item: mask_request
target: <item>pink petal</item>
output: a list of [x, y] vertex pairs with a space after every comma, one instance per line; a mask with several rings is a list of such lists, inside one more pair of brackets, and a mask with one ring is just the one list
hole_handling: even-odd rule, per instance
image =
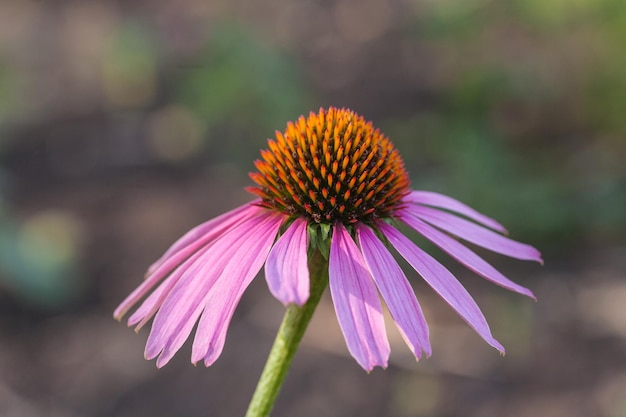
[[145, 352], [146, 359], [153, 359], [161, 354], [156, 366], [160, 367], [164, 365], [182, 345], [189, 335], [204, 307], [203, 301], [210, 289], [215, 283], [228, 260], [232, 250], [226, 245], [239, 245], [246, 234], [239, 228], [224, 237], [185, 272], [164, 300], [162, 305], [156, 314], [146, 345]]
[[129, 318], [128, 323], [129, 326], [138, 325], [135, 329], [137, 332], [151, 319], [161, 306], [163, 302], [176, 284], [192, 265], [194, 265], [197, 261], [208, 249], [208, 247], [200, 250], [189, 258], [164, 280], [160, 284], [143, 302]]
[[231, 224], [236, 223], [241, 219], [243, 214], [255, 203], [259, 201], [259, 199], [257, 199], [252, 202], [242, 205], [219, 216], [201, 224], [193, 228], [187, 232], [168, 248], [164, 254], [148, 268], [147, 275], [148, 275], [155, 271], [163, 262], [177, 252], [200, 239], [212, 230], [216, 226], [221, 226], [224, 224]]
[[504, 353], [504, 348], [492, 335], [485, 318], [478, 306], [467, 291], [449, 271], [429, 255], [418, 247], [393, 227], [381, 222], [378, 226], [381, 231], [395, 248], [437, 293], [478, 333], [486, 342], [500, 351]]
[[297, 218], [273, 246], [265, 264], [265, 275], [271, 294], [285, 305], [292, 303], [302, 306], [309, 298], [309, 275], [307, 253], [308, 244], [307, 221]]
[[[204, 224], [211, 223], [211, 228], [207, 228], [203, 229], [206, 233], [193, 242], [189, 243], [186, 247], [175, 252], [169, 250], [165, 253], [170, 253], [169, 257], [162, 256], [148, 271], [151, 271], [144, 281], [118, 306], [114, 312], [114, 318], [119, 319], [142, 298], [159, 282], [172, 271], [172, 270], [195, 252], [212, 241], [219, 238], [231, 228], [264, 210], [259, 207], [247, 204], [235, 210], [237, 215], [229, 216], [220, 224], [213, 222], [223, 216], [221, 216]], [[234, 213], [232, 211], [225, 214]]]
[[369, 372], [376, 366], [386, 367], [390, 351], [385, 329], [382, 309], [375, 285], [358, 248], [348, 232], [340, 223], [336, 223], [331, 243], [329, 259], [329, 281], [331, 293], [338, 320], [349, 350], [352, 355], [363, 368]]
[[148, 360], [160, 355], [157, 366], [163, 366], [184, 343], [205, 306], [205, 300], [210, 290], [229, 262], [241, 262], [240, 258], [234, 258], [234, 254], [243, 243], [254, 236], [254, 229], [260, 229], [275, 216], [264, 209], [261, 213], [245, 221], [232, 229], [213, 244], [183, 275], [178, 282], [167, 296], [155, 317], [151, 332], [146, 345], [145, 355]]
[[434, 243], [451, 256], [471, 270], [485, 278], [505, 288], [528, 296], [535, 299], [533, 293], [526, 288], [519, 285], [508, 279], [487, 262], [461, 243], [442, 232], [422, 221], [409, 215], [401, 215], [401, 220], [423, 235]]
[[455, 199], [445, 195], [433, 192], [425, 191], [414, 191], [404, 198], [404, 201], [443, 208], [449, 210], [454, 211], [502, 233], [507, 233], [506, 229], [499, 223], [493, 219], [480, 213], [463, 203]]
[[205, 365], [209, 366], [218, 358], [222, 351], [224, 344], [228, 327], [234, 312], [244, 292], [263, 265], [273, 244], [284, 217], [275, 215], [266, 222], [252, 230], [248, 238], [238, 246], [215, 284], [210, 290], [204, 302], [205, 308], [200, 319], [192, 347], [192, 362], [195, 363], [204, 358]]
[[443, 211], [426, 207], [413, 206], [405, 209], [408, 213], [414, 216], [460, 238], [495, 252], [514, 258], [524, 260], [531, 260], [543, 263], [540, 252], [532, 246], [518, 242], [484, 228], [474, 223]]
[[403, 272], [391, 254], [369, 227], [360, 224], [357, 228], [358, 239], [364, 259], [385, 302], [403, 338], [417, 359], [421, 357], [422, 350], [428, 355], [432, 354], [429, 339], [428, 326], [414, 292]]

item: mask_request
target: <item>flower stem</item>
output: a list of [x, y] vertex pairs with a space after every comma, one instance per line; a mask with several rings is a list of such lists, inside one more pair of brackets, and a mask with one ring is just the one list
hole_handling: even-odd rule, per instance
[[325, 289], [328, 283], [328, 261], [316, 250], [309, 262], [310, 284], [310, 293], [308, 301], [301, 307], [294, 304], [289, 305], [279, 329], [268, 358], [248, 408], [246, 417], [267, 417], [271, 411], [275, 401], [300, 342]]

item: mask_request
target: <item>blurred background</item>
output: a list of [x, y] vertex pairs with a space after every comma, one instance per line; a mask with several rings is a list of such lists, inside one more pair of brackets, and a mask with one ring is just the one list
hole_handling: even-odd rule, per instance
[[0, 416], [236, 416], [244, 413], [284, 310], [258, 278], [246, 293], [232, 323], [223, 356], [209, 369], [189, 365], [189, 345], [163, 370], [142, 359], [147, 330], [137, 334], [111, 318], [113, 309], [141, 280], [146, 267], [188, 228], [252, 199], [242, 188], [251, 183], [247, 176], [267, 138], [300, 115], [327, 106], [347, 106], [365, 116], [390, 137], [404, 157], [415, 188], [448, 193], [506, 224], [513, 237], [542, 249], [545, 267], [483, 254], [511, 278], [535, 291], [537, 303], [489, 284], [433, 250], [475, 296], [508, 354], [503, 358], [472, 332], [415, 274], [409, 274], [431, 327], [434, 356], [416, 363], [391, 326], [392, 352], [390, 368], [366, 374], [348, 354], [328, 298], [324, 299], [305, 338], [275, 408], [274, 416], [461, 416], [626, 417], [626, 3], [622, 0], [356, 0], [230, 2], [225, 0], [135, 1], [74, 0], [70, 1], [0, 0]]

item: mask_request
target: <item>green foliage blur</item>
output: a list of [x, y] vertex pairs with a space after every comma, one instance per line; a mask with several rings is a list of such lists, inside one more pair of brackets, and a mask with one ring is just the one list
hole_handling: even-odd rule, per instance
[[388, 132], [393, 139], [400, 140], [414, 170], [414, 185], [451, 194], [489, 213], [494, 213], [519, 236], [555, 250], [563, 250], [610, 241], [619, 242], [626, 234], [626, 57], [623, 50], [626, 33], [626, 3], [619, 0], [527, 1], [495, 2], [473, 0], [466, 2], [433, 3], [423, 15], [415, 19], [412, 36], [427, 39], [433, 48], [455, 50], [454, 68], [446, 67], [445, 82], [439, 87], [440, 107], [408, 119], [387, 121]]

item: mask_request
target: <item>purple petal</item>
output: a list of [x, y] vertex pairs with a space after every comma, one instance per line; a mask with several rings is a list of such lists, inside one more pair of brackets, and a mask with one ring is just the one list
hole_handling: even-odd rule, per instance
[[493, 219], [480, 213], [463, 203], [451, 197], [438, 193], [426, 191], [414, 191], [404, 198], [404, 201], [443, 208], [449, 210], [454, 211], [502, 233], [507, 233], [506, 229], [499, 223]]
[[[203, 229], [206, 233], [193, 242], [189, 243], [186, 247], [175, 252], [169, 250], [165, 253], [170, 253], [169, 257], [163, 256], [148, 270], [151, 271], [144, 281], [118, 306], [114, 312], [114, 317], [119, 320], [134, 305], [142, 298], [159, 282], [173, 270], [177, 266], [194, 253], [214, 240], [218, 239], [225, 233], [238, 224], [255, 215], [263, 211], [260, 207], [249, 205], [245, 205], [235, 210], [236, 214], [228, 217], [220, 224], [213, 222], [223, 216], [221, 216], [204, 224], [211, 223], [211, 228], [207, 228]], [[233, 211], [225, 214], [233, 213]]]
[[543, 263], [540, 252], [532, 246], [518, 242], [489, 230], [482, 227], [474, 223], [443, 211], [422, 206], [407, 207], [405, 211], [418, 218], [460, 238], [495, 252], [514, 258], [524, 260], [531, 260]]
[[505, 288], [528, 296], [535, 299], [533, 293], [526, 288], [519, 285], [508, 279], [487, 262], [461, 243], [442, 232], [422, 221], [409, 215], [401, 215], [401, 220], [430, 240], [451, 256], [471, 270], [485, 278]]
[[172, 289], [180, 279], [187, 271], [208, 249], [208, 247], [200, 250], [189, 258], [164, 280], [161, 283], [143, 302], [132, 315], [128, 318], [128, 326], [138, 325], [134, 330], [137, 332], [151, 319], [161, 306], [166, 297], [168, 296]]
[[485, 318], [478, 306], [467, 291], [449, 271], [429, 255], [418, 247], [393, 227], [381, 222], [378, 227], [396, 249], [436, 292], [490, 345], [504, 353], [504, 348], [492, 335]]
[[294, 222], [276, 242], [269, 255], [265, 264], [265, 275], [271, 294], [285, 305], [292, 303], [302, 306], [309, 298], [309, 275], [307, 253], [308, 244], [307, 221], [298, 218]]
[[213, 244], [182, 276], [167, 296], [155, 317], [151, 332], [146, 345], [145, 355], [148, 360], [160, 355], [156, 366], [163, 366], [182, 345], [189, 335], [198, 318], [205, 306], [205, 301], [211, 289], [226, 267], [229, 262], [241, 262], [241, 258], [235, 258], [234, 255], [247, 240], [257, 238], [255, 231], [263, 230], [263, 226], [270, 222], [275, 222], [276, 216], [264, 209], [261, 213], [245, 221], [232, 229]]
[[215, 226], [222, 226], [225, 224], [232, 224], [236, 223], [241, 219], [246, 217], [246, 213], [251, 206], [255, 207], [254, 203], [260, 201], [258, 199], [251, 202], [247, 203], [199, 225], [193, 228], [187, 232], [168, 248], [164, 254], [148, 268], [147, 275], [152, 273], [167, 259], [177, 252], [202, 238], [208, 233], [210, 233]]
[[203, 358], [206, 366], [211, 365], [221, 354], [224, 344], [228, 327], [237, 306], [244, 292], [263, 265], [273, 244], [280, 225], [284, 219], [282, 216], [274, 216], [251, 232], [248, 239], [242, 242], [233, 254], [214, 286], [210, 290], [208, 296], [205, 300], [205, 308], [200, 319], [192, 347], [192, 362], [196, 363]]
[[189, 335], [204, 306], [203, 300], [227, 262], [230, 252], [225, 244], [238, 245], [245, 235], [236, 229], [237, 233], [224, 236], [215, 247], [211, 249], [186, 271], [167, 296], [155, 316], [145, 349], [145, 358], [149, 360], [161, 355], [157, 363], [158, 368], [168, 362], [163, 354], [167, 348], [167, 356], [171, 357], [182, 345]]
[[391, 254], [368, 226], [358, 225], [357, 232], [359, 243], [364, 259], [385, 302], [403, 338], [417, 359], [420, 358], [422, 350], [430, 357], [431, 349], [427, 324], [414, 292], [403, 272]]
[[336, 314], [350, 353], [365, 370], [369, 372], [376, 366], [386, 367], [390, 351], [385, 329], [382, 309], [375, 285], [358, 248], [348, 232], [340, 223], [336, 223], [332, 238], [329, 259], [329, 283]]

